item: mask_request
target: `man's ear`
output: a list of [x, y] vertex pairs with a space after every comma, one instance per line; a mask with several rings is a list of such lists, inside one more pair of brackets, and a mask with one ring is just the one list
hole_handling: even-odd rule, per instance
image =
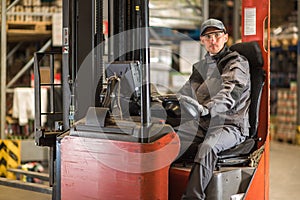
[[226, 33], [223, 38], [224, 38], [224, 41], [225, 43], [228, 42], [228, 33]]
[[204, 40], [200, 35], [200, 44], [203, 45], [204, 45]]

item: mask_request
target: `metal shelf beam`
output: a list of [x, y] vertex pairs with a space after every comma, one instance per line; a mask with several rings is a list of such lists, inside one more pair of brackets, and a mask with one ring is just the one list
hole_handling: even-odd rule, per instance
[[6, 4], [6, 0], [2, 0], [1, 9], [1, 83], [0, 81], [1, 89], [1, 109], [0, 113], [1, 113], [0, 123], [1, 139], [4, 139], [5, 137], [5, 132], [6, 110], [6, 70], [7, 66], [6, 61], [7, 41], [6, 26], [6, 11], [7, 13]]

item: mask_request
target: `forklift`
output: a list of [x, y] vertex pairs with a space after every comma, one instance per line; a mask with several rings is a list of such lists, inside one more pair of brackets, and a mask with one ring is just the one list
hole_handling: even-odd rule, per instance
[[[149, 1], [135, 0], [127, 1], [119, 0], [107, 1], [107, 11], [103, 0], [87, 1], [63, 0], [63, 37], [61, 52], [36, 52], [34, 61], [35, 93], [35, 145], [49, 147], [50, 151], [49, 169], [50, 177], [49, 184], [53, 188], [52, 199], [150, 199], [172, 200], [180, 199], [187, 183], [190, 167], [186, 164], [173, 163], [179, 155], [180, 141], [174, 128], [182, 120], [180, 104], [175, 94], [162, 95], [157, 93], [150, 80], [149, 9]], [[265, 41], [265, 35], [269, 35], [270, 16], [269, 12], [270, 4], [269, 0], [242, 0], [242, 41], [246, 46], [232, 46], [237, 50], [245, 49], [249, 44], [260, 53], [252, 55], [252, 59], [262, 73], [258, 95], [258, 102], [254, 109], [257, 116], [254, 121], [255, 129], [254, 147], [245, 154], [231, 157], [227, 163], [227, 157], [217, 166], [212, 180], [207, 190], [207, 199], [269, 199], [269, 136], [269, 38]], [[54, 60], [58, 53], [62, 55], [61, 82], [57, 83], [54, 78]], [[47, 112], [41, 112], [41, 88], [46, 86], [49, 91], [49, 108]], [[40, 78], [40, 68], [45, 62], [50, 64], [50, 83], [42, 84]], [[108, 39], [105, 38], [103, 27], [104, 23], [103, 13], [108, 12]], [[251, 155], [257, 156], [254, 160], [257, 164], [250, 167], [243, 164], [249, 162]], [[47, 116], [48, 124], [42, 124], [42, 116]]]

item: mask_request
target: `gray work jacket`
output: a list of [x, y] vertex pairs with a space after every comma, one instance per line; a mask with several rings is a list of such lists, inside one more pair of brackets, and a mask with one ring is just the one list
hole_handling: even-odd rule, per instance
[[242, 135], [247, 136], [249, 135], [249, 123], [248, 114], [250, 102], [250, 79], [249, 64], [245, 57], [242, 56], [236, 52], [231, 52], [226, 46], [218, 55], [212, 57], [208, 53], [204, 59], [198, 62], [193, 65], [193, 71], [189, 79], [180, 90], [179, 93], [190, 96], [197, 99], [200, 104], [209, 109], [209, 115], [200, 117], [199, 124], [204, 130], [218, 126], [232, 126], [236, 126], [240, 128]]

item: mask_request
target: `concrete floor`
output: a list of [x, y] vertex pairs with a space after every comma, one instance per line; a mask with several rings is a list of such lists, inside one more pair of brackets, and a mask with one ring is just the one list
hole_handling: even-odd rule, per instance
[[270, 200], [284, 200], [288, 199], [293, 200], [300, 199], [300, 146], [293, 145], [285, 143], [271, 142], [270, 147]]
[[[300, 146], [299, 146], [271, 141], [270, 148], [270, 200], [300, 199]], [[51, 195], [49, 195], [23, 190], [2, 186], [0, 184], [0, 200], [17, 200], [21, 199], [26, 200], [52, 200]]]
[[18, 189], [10, 187], [2, 186], [1, 184], [0, 189], [0, 200], [21, 200], [19, 199], [26, 200], [50, 200], [52, 199], [51, 195], [34, 192], [29, 191], [25, 190]]

